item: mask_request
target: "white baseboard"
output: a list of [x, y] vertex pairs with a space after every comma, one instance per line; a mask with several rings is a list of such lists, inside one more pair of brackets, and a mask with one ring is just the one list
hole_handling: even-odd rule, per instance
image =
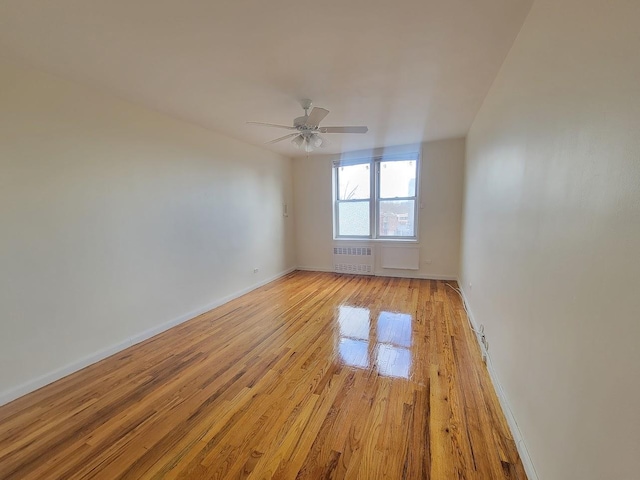
[[302, 271], [320, 272], [324, 272], [335, 273], [333, 269], [332, 268], [318, 267], [303, 266], [299, 266], [295, 269]]
[[[457, 281], [457, 275], [421, 274], [410, 272], [411, 273], [406, 273], [394, 271], [388, 272], [384, 270], [374, 272], [374, 276], [401, 278], [410, 278], [434, 280]], [[325, 272], [336, 273], [332, 268], [320, 267], [298, 266], [296, 270], [306, 271]]]
[[18, 398], [23, 396], [64, 377], [114, 354], [132, 345], [129, 338], [117, 344], [112, 345], [69, 364], [42, 375], [16, 386], [0, 392], [0, 406], [4, 405]]
[[426, 274], [413, 273], [391, 272], [387, 272], [383, 270], [375, 272], [375, 276], [389, 277], [400, 278], [409, 278], [433, 280], [453, 281], [457, 281], [457, 276], [453, 275]]
[[[536, 471], [527, 448], [525, 441], [517, 423], [509, 402], [505, 392], [494, 368], [489, 353], [486, 351], [487, 363], [487, 369], [512, 435], [526, 474], [529, 480], [538, 480], [539, 478]], [[473, 328], [478, 331], [479, 327], [475, 320], [469, 303], [462, 287], [462, 283], [458, 281], [462, 294], [462, 298], [466, 306], [468, 316]], [[479, 339], [476, 334], [476, 338], [482, 350], [482, 346]]]
[[216, 300], [209, 304], [179, 317], [134, 335], [114, 345], [105, 348], [99, 351], [19, 385], [11, 388], [0, 393], [0, 406], [10, 402], [79, 370], [165, 331], [173, 327], [198, 316], [226, 303], [294, 271], [295, 266], [236, 292]]

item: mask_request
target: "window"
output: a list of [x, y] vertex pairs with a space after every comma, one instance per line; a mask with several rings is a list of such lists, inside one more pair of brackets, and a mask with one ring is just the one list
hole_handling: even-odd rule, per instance
[[386, 157], [359, 160], [339, 161], [334, 163], [334, 180], [335, 194], [334, 225], [336, 238], [416, 239], [417, 170], [418, 154], [412, 154], [390, 158]]

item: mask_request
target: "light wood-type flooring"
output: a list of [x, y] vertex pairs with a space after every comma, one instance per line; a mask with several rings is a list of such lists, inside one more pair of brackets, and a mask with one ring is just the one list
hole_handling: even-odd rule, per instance
[[296, 272], [0, 408], [0, 479], [148, 478], [357, 479], [525, 479], [524, 471], [457, 293], [442, 281], [340, 275], [328, 273]]

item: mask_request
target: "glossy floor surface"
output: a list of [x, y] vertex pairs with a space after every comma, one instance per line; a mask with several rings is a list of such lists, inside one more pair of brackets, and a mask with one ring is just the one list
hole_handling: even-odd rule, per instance
[[0, 408], [0, 479], [145, 478], [252, 478], [465, 479], [525, 479], [524, 473], [457, 293], [441, 281], [380, 278], [297, 271], [253, 292]]

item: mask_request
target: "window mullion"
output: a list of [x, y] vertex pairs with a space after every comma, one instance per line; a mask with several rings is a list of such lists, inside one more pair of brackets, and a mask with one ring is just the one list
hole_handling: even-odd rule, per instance
[[378, 192], [379, 174], [379, 169], [380, 163], [374, 160], [372, 163], [372, 207], [372, 211], [371, 215], [372, 221], [372, 238], [378, 238], [378, 234], [379, 230], [378, 228], [379, 196]]

